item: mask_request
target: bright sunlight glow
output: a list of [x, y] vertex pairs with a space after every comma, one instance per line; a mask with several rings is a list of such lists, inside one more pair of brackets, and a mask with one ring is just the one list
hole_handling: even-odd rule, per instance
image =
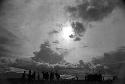
[[68, 37], [72, 34], [74, 34], [73, 30], [71, 26], [72, 25], [66, 25], [68, 26], [64, 26], [62, 29], [62, 37], [66, 40], [70, 40], [70, 37]]

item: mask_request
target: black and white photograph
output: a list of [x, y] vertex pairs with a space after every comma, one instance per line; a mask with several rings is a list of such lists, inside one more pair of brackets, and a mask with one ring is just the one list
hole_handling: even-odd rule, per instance
[[125, 84], [125, 0], [0, 0], [0, 84]]

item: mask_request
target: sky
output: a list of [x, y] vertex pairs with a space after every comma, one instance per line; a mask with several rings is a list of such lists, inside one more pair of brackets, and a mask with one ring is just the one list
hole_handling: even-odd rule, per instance
[[16, 58], [20, 59], [27, 58], [31, 59], [36, 62], [43, 63], [55, 64], [60, 63], [58, 64], [65, 63], [78, 64], [80, 60], [83, 60], [83, 62], [90, 62], [94, 57], [99, 58], [104, 56], [104, 53], [116, 50], [117, 48], [125, 46], [125, 36], [124, 38], [125, 32], [124, 34], [125, 28], [125, 14], [124, 5], [117, 0], [99, 0], [101, 1], [95, 0], [4, 0], [6, 1], [1, 1], [0, 16], [0, 59], [10, 59], [15, 61]]

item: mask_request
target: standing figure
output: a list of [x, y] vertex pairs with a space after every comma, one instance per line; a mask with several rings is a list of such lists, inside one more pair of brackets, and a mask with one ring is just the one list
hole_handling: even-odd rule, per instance
[[49, 74], [50, 73], [46, 72], [46, 80], [49, 80]]
[[76, 74], [76, 80], [78, 80], [78, 76]]
[[22, 79], [25, 80], [26, 78], [26, 72], [24, 70], [24, 73], [22, 75]]
[[35, 80], [36, 74], [35, 70], [32, 75], [32, 79]]
[[40, 75], [38, 71], [37, 80], [40, 80]]
[[113, 76], [113, 80], [117, 80], [119, 78], [116, 76], [117, 75]]
[[45, 76], [45, 72], [42, 72], [42, 79], [45, 80], [46, 79]]
[[54, 72], [50, 72], [50, 80], [54, 80]]
[[31, 78], [32, 74], [31, 76], [31, 70], [29, 70], [28, 77], [29, 82], [30, 81], [32, 77]]
[[60, 78], [59, 72], [58, 74], [56, 71], [55, 75], [57, 80], [61, 79]]

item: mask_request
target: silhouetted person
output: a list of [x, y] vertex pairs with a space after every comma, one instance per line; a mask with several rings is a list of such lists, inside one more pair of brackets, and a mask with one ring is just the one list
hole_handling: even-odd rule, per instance
[[56, 71], [55, 75], [57, 80], [61, 79], [60, 78], [59, 72], [58, 74]]
[[39, 71], [37, 75], [37, 80], [40, 80], [40, 76]]
[[85, 80], [87, 80], [87, 75], [85, 75]]
[[113, 80], [117, 80], [119, 78], [117, 76], [113, 76]]
[[31, 76], [31, 70], [29, 70], [28, 77], [29, 82], [30, 81], [32, 77], [31, 78], [32, 74]]
[[26, 72], [24, 70], [24, 73], [22, 75], [22, 79], [25, 80], [26, 78]]
[[98, 79], [99, 77], [98, 81], [102, 81], [103, 77], [102, 79], [102, 74], [98, 74]]
[[35, 70], [32, 75], [32, 79], [35, 80], [36, 74]]
[[25, 70], [22, 74], [22, 77], [21, 84], [26, 84], [26, 74]]
[[87, 74], [89, 75], [85, 75], [85, 80], [90, 81], [102, 81], [102, 75], [100, 74]]
[[54, 80], [54, 72], [50, 72], [50, 80]]
[[76, 74], [76, 80], [78, 80], [78, 76]]
[[43, 78], [44, 81], [46, 79], [45, 74], [45, 72], [42, 72]]
[[88, 74], [89, 73], [85, 73], [85, 79], [87, 82], [88, 76], [87, 78]]
[[104, 81], [104, 76], [102, 76], [102, 80]]
[[45, 75], [47, 76], [45, 76], [47, 81], [48, 79], [49, 81], [49, 73], [47, 71]]
[[92, 77], [92, 81], [102, 81], [102, 75], [100, 74], [95, 74], [91, 75]]
[[42, 72], [43, 76], [43, 80], [48, 80], [49, 78], [49, 73], [47, 72]]

